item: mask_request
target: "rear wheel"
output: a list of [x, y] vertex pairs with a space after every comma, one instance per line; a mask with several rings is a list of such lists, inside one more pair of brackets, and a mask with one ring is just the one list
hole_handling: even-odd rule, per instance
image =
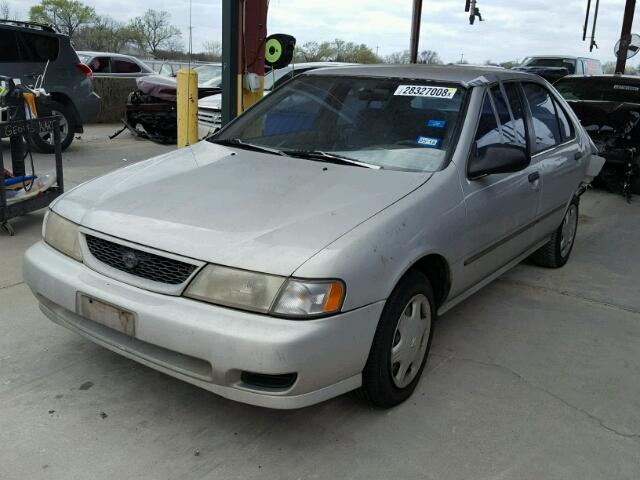
[[[49, 101], [42, 115], [51, 116], [59, 117], [61, 149], [64, 151], [72, 142], [76, 128], [75, 120], [70, 109], [61, 103], [54, 101]], [[54, 153], [55, 149], [54, 136], [53, 131], [41, 134], [35, 134], [31, 136], [32, 142], [35, 148], [42, 153]]]
[[574, 244], [577, 231], [579, 209], [578, 206], [578, 199], [574, 197], [567, 210], [563, 219], [562, 223], [554, 233], [548, 243], [535, 252], [530, 259], [536, 264], [544, 267], [557, 268], [564, 266], [567, 262], [571, 253]]
[[423, 371], [431, 344], [436, 311], [433, 290], [426, 276], [417, 272], [410, 272], [398, 284], [387, 301], [379, 322], [367, 363], [363, 372], [363, 384], [360, 391], [365, 400], [377, 407], [390, 408], [406, 400], [414, 391]]

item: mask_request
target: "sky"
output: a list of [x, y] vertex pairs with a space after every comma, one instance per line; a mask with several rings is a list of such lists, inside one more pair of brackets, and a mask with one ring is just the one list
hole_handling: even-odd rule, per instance
[[[529, 55], [544, 54], [580, 55], [598, 58], [604, 62], [614, 60], [613, 47], [620, 35], [625, 0], [601, 0], [595, 39], [600, 48], [590, 53], [588, 42], [582, 42], [582, 31], [587, 0], [478, 0], [478, 5], [485, 21], [469, 25], [468, 14], [464, 12], [464, 0], [424, 0], [419, 49], [435, 50], [445, 62], [458, 61], [463, 53], [469, 63], [499, 62], [524, 58]], [[287, 33], [295, 36], [298, 42], [331, 40], [337, 38], [369, 45], [382, 56], [409, 48], [412, 0], [269, 0], [268, 33]], [[109, 15], [118, 20], [125, 22], [150, 8], [169, 11], [174, 24], [182, 29], [186, 45], [189, 25], [189, 0], [83, 0], [85, 4], [93, 6], [98, 14]], [[192, 0], [193, 48], [197, 52], [205, 40], [221, 40], [221, 0]], [[37, 2], [31, 0], [8, 0], [11, 8], [24, 18], [28, 15], [28, 8]]]

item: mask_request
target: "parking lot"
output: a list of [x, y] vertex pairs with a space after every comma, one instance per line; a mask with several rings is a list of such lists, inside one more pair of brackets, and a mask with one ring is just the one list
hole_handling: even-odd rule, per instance
[[[556, 271], [523, 264], [439, 319], [426, 373], [412, 399], [389, 411], [370, 409], [351, 394], [299, 411], [273, 411], [232, 402], [116, 355], [50, 322], [39, 311], [36, 300], [22, 280], [21, 259], [25, 250], [39, 239], [43, 211], [14, 220], [15, 238], [0, 233], [0, 251], [3, 255], [0, 288], [0, 479], [221, 478], [504, 479], [636, 479], [640, 477], [640, 304], [637, 280], [640, 276], [640, 198], [628, 205], [621, 196], [595, 190], [583, 195], [577, 241], [569, 265]], [[117, 125], [90, 126], [64, 155], [67, 190], [85, 180], [172, 149], [123, 134], [111, 141], [107, 137]], [[41, 173], [51, 166], [51, 157], [36, 156], [36, 166]]]

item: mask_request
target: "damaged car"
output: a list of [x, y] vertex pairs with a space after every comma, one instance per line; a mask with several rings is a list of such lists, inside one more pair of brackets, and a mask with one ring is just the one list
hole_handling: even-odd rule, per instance
[[[124, 122], [126, 127], [137, 136], [155, 141], [159, 143], [170, 144], [175, 143], [177, 139], [177, 107], [176, 103], [177, 91], [177, 83], [175, 78], [161, 75], [150, 75], [136, 79], [137, 90], [130, 94], [126, 105]], [[205, 64], [193, 68], [198, 75], [198, 98], [210, 96], [221, 92], [222, 80], [222, 66], [218, 64]]]
[[628, 198], [632, 194], [640, 194], [640, 77], [624, 75], [601, 75], [588, 77], [570, 76], [559, 80], [555, 86], [576, 114], [597, 148], [600, 155], [606, 160], [598, 178], [599, 181], [612, 191], [621, 193]]
[[375, 407], [390, 408], [409, 398], [421, 379], [429, 353], [437, 318], [528, 257], [543, 267], [561, 268], [570, 258], [578, 226], [579, 194], [591, 164], [591, 141], [562, 97], [540, 77], [503, 69], [449, 66], [381, 65], [312, 70], [290, 80], [208, 139], [84, 183], [53, 202], [44, 220], [43, 239], [24, 254], [24, 278], [49, 319], [119, 354], [230, 399], [270, 408], [292, 409], [311, 405], [356, 389]]

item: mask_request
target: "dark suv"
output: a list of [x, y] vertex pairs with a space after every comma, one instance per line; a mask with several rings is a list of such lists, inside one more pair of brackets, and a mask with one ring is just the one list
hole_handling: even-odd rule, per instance
[[[100, 110], [100, 97], [93, 91], [91, 70], [80, 61], [67, 36], [56, 32], [52, 26], [28, 22], [0, 20], [0, 74], [19, 79], [24, 84], [33, 87], [40, 76], [45, 73], [42, 86], [50, 96], [40, 109], [41, 114], [60, 115], [62, 149], [66, 149], [71, 144], [75, 133], [83, 133], [83, 125], [94, 118]], [[53, 135], [49, 133], [33, 137], [33, 143], [38, 150], [45, 152], [53, 152]]]

